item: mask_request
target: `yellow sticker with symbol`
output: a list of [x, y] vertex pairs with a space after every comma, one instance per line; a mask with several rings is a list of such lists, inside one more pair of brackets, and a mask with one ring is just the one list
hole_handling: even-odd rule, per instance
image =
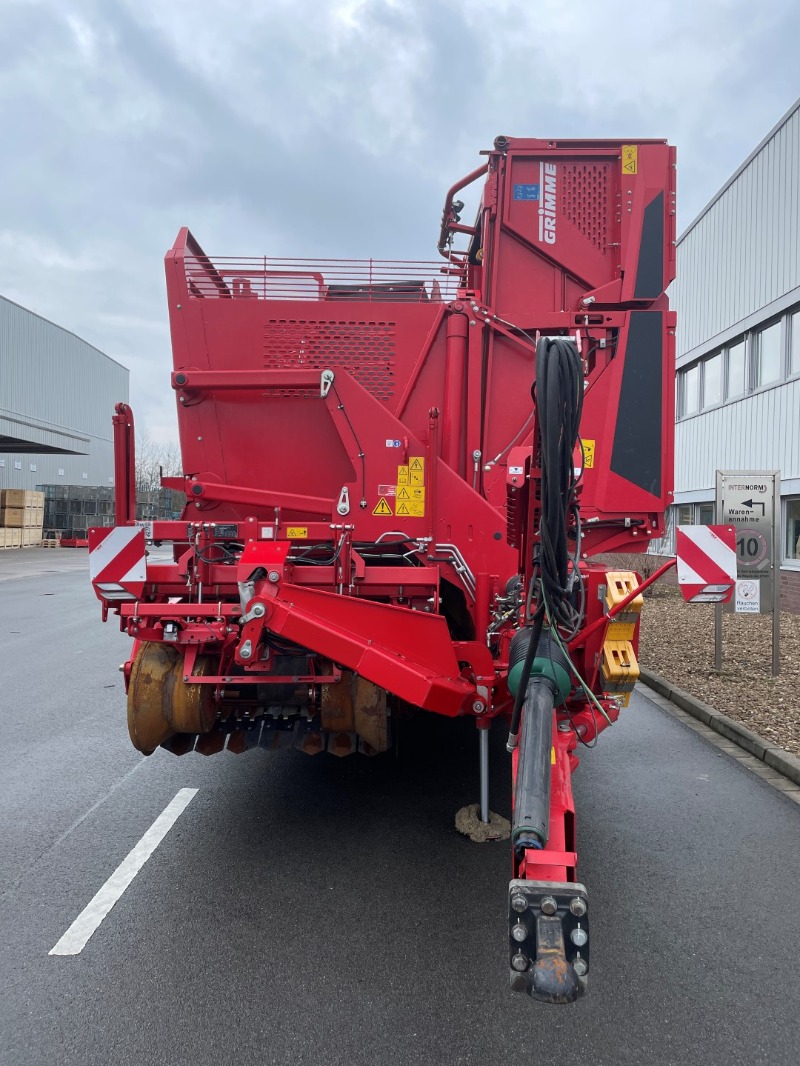
[[629, 175], [636, 175], [638, 171], [638, 145], [623, 145], [621, 150], [622, 168], [623, 173]]
[[399, 465], [397, 469], [397, 486], [410, 484], [410, 474], [408, 465]]
[[419, 517], [425, 517], [425, 488], [397, 485], [396, 512], [397, 516]]
[[378, 516], [391, 516], [393, 513], [391, 508], [386, 498], [382, 496], [373, 510], [372, 514]]
[[410, 482], [411, 485], [424, 486], [425, 480], [425, 461], [424, 457], [410, 457], [408, 466]]
[[595, 451], [596, 440], [583, 439], [582, 441], [584, 462], [584, 469], [592, 469], [594, 465]]
[[286, 534], [288, 539], [304, 539], [308, 537], [308, 527], [295, 527], [291, 526], [287, 527]]

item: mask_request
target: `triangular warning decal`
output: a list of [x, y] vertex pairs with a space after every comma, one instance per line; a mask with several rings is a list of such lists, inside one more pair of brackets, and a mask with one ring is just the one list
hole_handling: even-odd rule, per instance
[[397, 498], [401, 500], [408, 500], [412, 498], [407, 488], [403, 487], [398, 487]]
[[377, 505], [373, 510], [372, 514], [379, 516], [392, 516], [393, 512], [385, 497], [381, 497]]
[[412, 457], [409, 462], [409, 469], [415, 471], [421, 471], [423, 468], [423, 462], [421, 458], [416, 457]]
[[404, 503], [400, 503], [397, 508], [397, 515], [409, 515], [410, 513], [408, 506]]

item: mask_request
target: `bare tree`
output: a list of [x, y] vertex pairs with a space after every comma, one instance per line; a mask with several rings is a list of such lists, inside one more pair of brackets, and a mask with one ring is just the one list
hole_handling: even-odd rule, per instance
[[165, 476], [179, 476], [182, 472], [182, 462], [179, 447], [174, 441], [161, 443], [154, 440], [147, 429], [137, 431], [135, 444], [136, 450], [136, 484], [137, 492], [157, 492], [161, 487], [161, 472]]

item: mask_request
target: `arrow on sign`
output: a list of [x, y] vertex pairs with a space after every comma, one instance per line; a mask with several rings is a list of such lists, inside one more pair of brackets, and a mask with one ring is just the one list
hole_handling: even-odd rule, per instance
[[765, 516], [765, 503], [758, 501], [754, 501], [751, 497], [750, 499], [742, 502], [742, 506], [753, 510], [756, 506], [761, 508], [762, 512], [762, 516]]

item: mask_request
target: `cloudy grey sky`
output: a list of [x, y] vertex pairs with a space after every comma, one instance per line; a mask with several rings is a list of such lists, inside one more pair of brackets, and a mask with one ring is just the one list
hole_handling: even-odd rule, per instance
[[158, 440], [175, 436], [162, 258], [181, 225], [189, 225], [209, 254], [433, 258], [444, 190], [475, 165], [495, 135], [668, 137], [679, 150], [680, 228], [686, 226], [800, 94], [797, 55], [800, 14], [795, 0], [459, 0], [0, 0], [0, 293], [74, 331], [131, 368], [131, 400], [138, 418]]

